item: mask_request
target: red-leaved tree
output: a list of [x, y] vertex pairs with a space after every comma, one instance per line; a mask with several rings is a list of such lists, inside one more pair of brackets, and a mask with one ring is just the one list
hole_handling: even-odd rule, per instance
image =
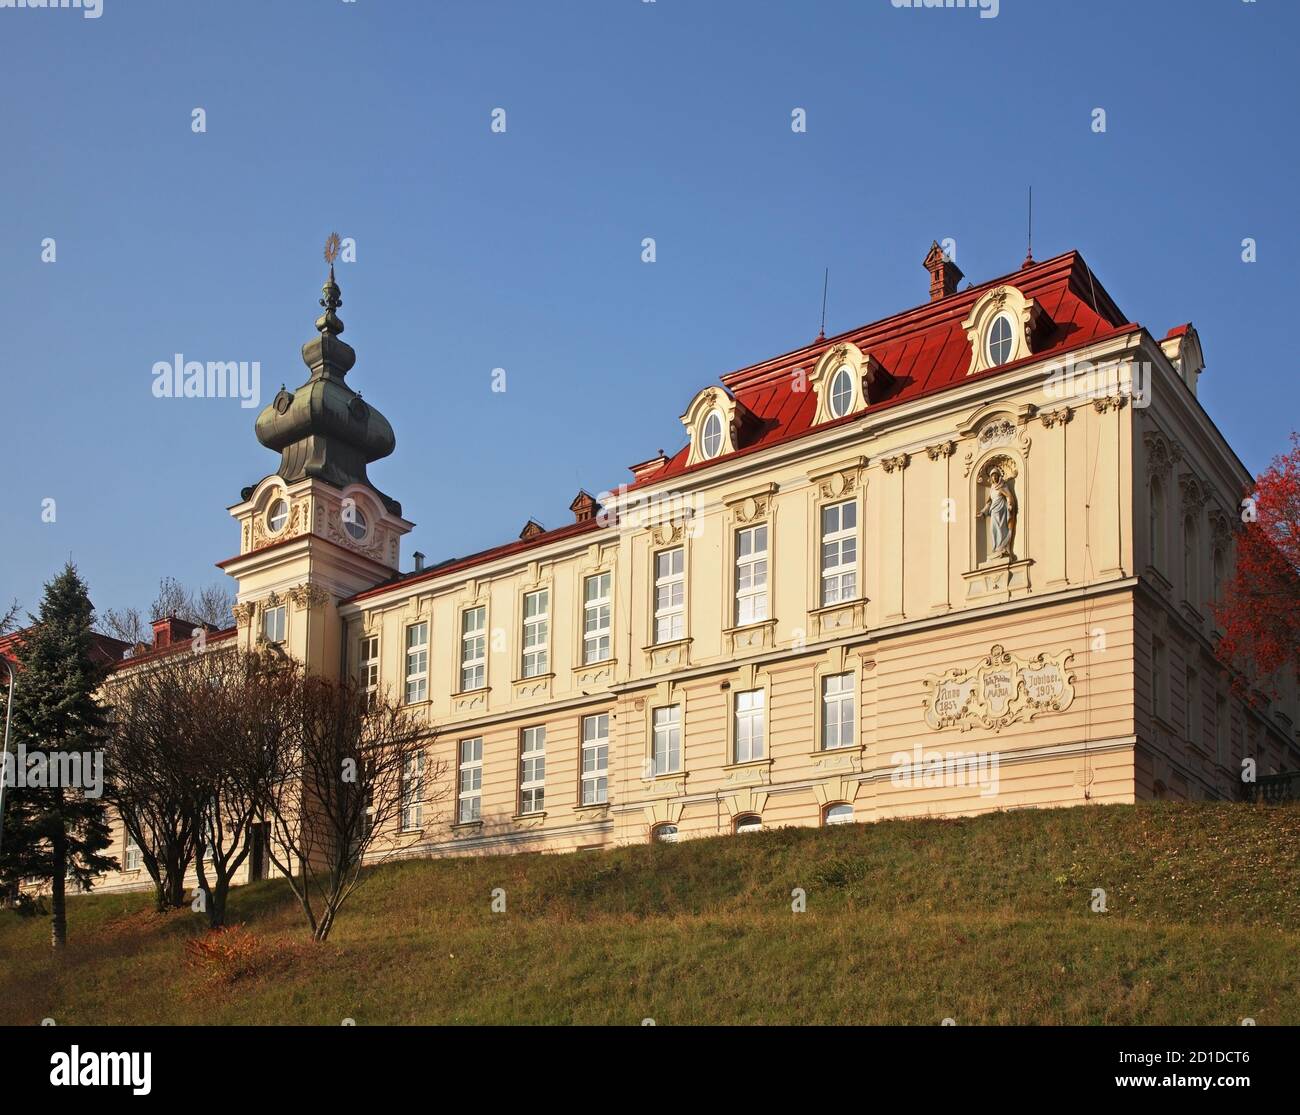
[[1223, 632], [1218, 643], [1219, 658], [1232, 668], [1236, 677], [1266, 688], [1288, 670], [1300, 678], [1300, 434], [1293, 433], [1291, 450], [1274, 458], [1268, 469], [1257, 477], [1255, 491], [1245, 500], [1242, 526], [1236, 536], [1236, 566], [1224, 590], [1222, 601], [1214, 606], [1215, 617]]

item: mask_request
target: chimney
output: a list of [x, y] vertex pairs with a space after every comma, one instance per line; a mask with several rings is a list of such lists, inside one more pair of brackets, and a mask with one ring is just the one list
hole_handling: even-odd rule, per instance
[[414, 568], [416, 572], [421, 572], [424, 568], [425, 555], [419, 551], [415, 551], [413, 555], [414, 561]]
[[188, 639], [192, 637], [195, 624], [183, 621], [174, 617], [168, 616], [152, 621], [153, 637], [153, 650], [159, 650], [164, 649]]
[[594, 497], [584, 490], [580, 490], [571, 503], [569, 508], [574, 514], [576, 523], [589, 521], [594, 517], [599, 507], [598, 503]]
[[930, 302], [936, 301], [955, 293], [963, 273], [953, 261], [946, 259], [943, 251], [935, 240], [924, 261], [924, 266], [930, 274]]
[[529, 540], [543, 533], [545, 528], [535, 520], [530, 519], [521, 531], [519, 536], [520, 540]]

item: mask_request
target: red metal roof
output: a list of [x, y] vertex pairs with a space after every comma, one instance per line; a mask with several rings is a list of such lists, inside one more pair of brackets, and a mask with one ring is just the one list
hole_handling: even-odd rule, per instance
[[[1128, 322], [1094, 277], [1080, 255], [1073, 251], [874, 323], [860, 327], [722, 377], [722, 382], [757, 419], [745, 443], [734, 453], [686, 467], [690, 446], [684, 446], [661, 468], [637, 477], [629, 487], [636, 488], [689, 472], [693, 473], [744, 453], [766, 448], [811, 432], [818, 404], [812, 390], [795, 391], [793, 373], [801, 366], [808, 374], [827, 350], [842, 342], [851, 342], [877, 360], [894, 381], [887, 396], [870, 404], [872, 413], [978, 378], [993, 376], [1138, 326]], [[1052, 321], [1050, 332], [1038, 338], [1032, 357], [968, 377], [970, 345], [962, 324], [978, 297], [998, 285], [1013, 285], [1039, 305]], [[861, 413], [822, 424], [824, 428], [861, 418]]]
[[[1037, 339], [1032, 357], [982, 372], [973, 378], [993, 377], [1054, 354], [1061, 354], [1105, 337], [1139, 328], [1125, 318], [1077, 252], [1072, 251], [1039, 263], [1031, 263], [1005, 276], [722, 376], [722, 382], [752, 415], [743, 444], [734, 453], [686, 467], [690, 447], [684, 447], [657, 469], [651, 469], [654, 459], [635, 467], [631, 490], [688, 472], [692, 474], [743, 454], [755, 452], [812, 432], [817, 400], [813, 391], [793, 391], [794, 370], [802, 366], [809, 374], [824, 352], [840, 342], [852, 342], [876, 359], [893, 380], [885, 397], [870, 403], [871, 413], [969, 381], [970, 347], [962, 323], [981, 294], [998, 285], [1011, 284], [1037, 303], [1053, 322], [1049, 331]], [[355, 602], [390, 590], [459, 573], [471, 567], [603, 527], [599, 518], [558, 528], [392, 579], [348, 598]], [[859, 413], [825, 423], [822, 428], [862, 418]]]

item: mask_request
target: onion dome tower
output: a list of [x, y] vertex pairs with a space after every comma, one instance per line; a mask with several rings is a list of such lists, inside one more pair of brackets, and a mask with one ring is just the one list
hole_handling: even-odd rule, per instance
[[368, 486], [392, 513], [400, 516], [400, 505], [373, 487], [367, 476], [367, 465], [393, 453], [396, 444], [392, 427], [381, 413], [362, 399], [344, 380], [356, 361], [355, 349], [339, 338], [345, 327], [336, 311], [343, 304], [332, 261], [320, 304], [325, 310], [314, 324], [319, 335], [302, 346], [302, 358], [311, 373], [308, 381], [292, 392], [282, 388], [257, 418], [255, 430], [259, 443], [282, 455], [277, 474], [289, 484], [311, 476], [342, 490], [352, 483]]
[[337, 312], [343, 301], [333, 268], [340, 240], [332, 233], [324, 255], [331, 268], [319, 302], [324, 311], [315, 322], [316, 334], [300, 351], [310, 373], [305, 383], [291, 391], [282, 388], [255, 421], [258, 442], [281, 456], [277, 470], [241, 493], [241, 502], [228, 509], [241, 527], [240, 555], [218, 564], [239, 582], [235, 615], [244, 646], [269, 640], [322, 673], [338, 667], [346, 626], [337, 608], [340, 601], [392, 578], [400, 571], [400, 540], [415, 525], [402, 518], [400, 504], [376, 488], [367, 474], [368, 465], [393, 453], [396, 439], [388, 421], [345, 381], [357, 359], [354, 349], [339, 338], [344, 328]]

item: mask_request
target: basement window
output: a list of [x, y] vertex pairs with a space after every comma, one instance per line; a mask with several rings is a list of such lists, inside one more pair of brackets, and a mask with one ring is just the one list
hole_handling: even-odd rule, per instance
[[734, 828], [735, 833], [739, 834], [744, 833], [761, 831], [763, 827], [761, 817], [756, 814], [742, 814], [736, 818]]
[[678, 829], [676, 825], [668, 824], [662, 824], [654, 827], [651, 834], [653, 841], [661, 843], [675, 843], [678, 839]]

